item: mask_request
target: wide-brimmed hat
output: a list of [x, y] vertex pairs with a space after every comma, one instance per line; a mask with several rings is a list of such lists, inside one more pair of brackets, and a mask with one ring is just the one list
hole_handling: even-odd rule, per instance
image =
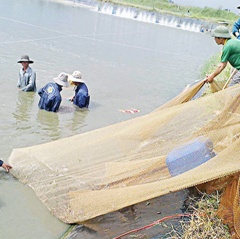
[[82, 73], [79, 71], [74, 71], [72, 75], [69, 76], [69, 81], [74, 82], [84, 83], [84, 81], [82, 79]]
[[69, 85], [68, 78], [68, 74], [67, 74], [63, 72], [61, 73], [55, 78], [52, 79], [58, 84], [64, 87], [68, 87]]
[[230, 24], [228, 22], [224, 21], [218, 21], [219, 26], [220, 25], [227, 26]]
[[220, 26], [217, 26], [214, 30], [212, 34], [213, 37], [226, 38], [226, 39], [231, 38], [231, 36], [229, 32], [228, 28], [222, 25], [218, 25]]
[[21, 55], [21, 59], [16, 63], [28, 62], [30, 64], [35, 62], [32, 60], [31, 61], [28, 55], [23, 55], [22, 57]]

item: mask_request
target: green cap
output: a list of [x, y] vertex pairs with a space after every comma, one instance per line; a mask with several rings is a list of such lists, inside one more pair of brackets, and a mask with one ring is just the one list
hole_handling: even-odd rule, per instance
[[231, 38], [231, 36], [229, 32], [228, 28], [222, 25], [218, 26], [214, 29], [214, 30], [212, 34], [213, 37], [227, 38], [225, 39]]

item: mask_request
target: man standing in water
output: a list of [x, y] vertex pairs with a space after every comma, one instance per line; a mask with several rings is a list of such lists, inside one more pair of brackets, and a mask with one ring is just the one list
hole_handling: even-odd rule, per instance
[[59, 74], [58, 77], [52, 79], [56, 82], [54, 83], [49, 83], [38, 91], [39, 97], [40, 95], [40, 100], [38, 105], [40, 109], [44, 109], [44, 110], [53, 112], [57, 112], [60, 106], [62, 99], [60, 92], [62, 89], [62, 87], [67, 87], [69, 86], [68, 79], [68, 75], [65, 73], [63, 72]]
[[227, 27], [221, 25], [217, 27], [216, 27], [212, 35], [214, 37], [216, 44], [221, 45], [223, 45], [222, 53], [221, 57], [221, 61], [217, 68], [216, 68], [214, 72], [206, 76], [205, 81], [206, 82], [211, 83], [217, 75], [218, 75], [224, 70], [227, 65], [228, 62], [237, 70], [230, 83], [229, 86], [232, 86], [240, 83], [240, 41], [236, 39], [231, 39], [231, 36]]
[[10, 164], [4, 163], [1, 159], [0, 162], [0, 167], [4, 168], [8, 173], [9, 171], [9, 170], [13, 167], [9, 165]]
[[75, 86], [75, 94], [73, 98], [71, 100], [73, 103], [74, 104], [80, 108], [84, 108], [84, 107], [88, 108], [89, 103], [90, 99], [90, 97], [88, 93], [88, 89], [86, 85], [82, 79], [82, 73], [79, 71], [74, 71], [72, 75], [70, 76], [70, 80]]
[[34, 70], [28, 65], [34, 62], [28, 58], [30, 57], [27, 55], [23, 55], [19, 61], [17, 62], [22, 64], [22, 68], [20, 69], [18, 83], [17, 85], [19, 89], [26, 92], [29, 91], [36, 91], [36, 74]]

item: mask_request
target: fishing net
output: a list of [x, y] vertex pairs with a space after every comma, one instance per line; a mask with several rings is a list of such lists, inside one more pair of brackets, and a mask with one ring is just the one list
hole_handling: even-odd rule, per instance
[[[204, 83], [200, 82], [186, 90], [182, 94], [166, 104], [146, 115], [85, 133], [48, 143], [26, 148], [14, 149], [8, 161], [13, 165], [12, 174], [22, 182], [30, 186], [51, 212], [64, 222], [69, 223], [78, 223], [141, 202], [175, 191], [220, 179], [224, 180], [230, 176], [240, 172], [239, 152], [240, 148], [240, 86], [235, 86], [195, 100], [190, 100]], [[229, 200], [230, 203], [221, 204], [229, 209], [228, 214], [233, 220], [236, 233], [240, 233], [239, 181], [232, 186], [233, 180], [217, 183], [218, 187], [225, 188], [227, 196], [223, 196], [223, 202]], [[211, 142], [213, 155], [205, 159], [206, 149], [202, 154], [204, 161], [201, 157], [196, 157], [194, 144], [201, 144], [204, 138], [206, 146]], [[182, 168], [182, 172], [173, 176], [169, 169], [171, 166], [173, 171]], [[184, 153], [191, 156], [185, 161], [179, 157]], [[232, 190], [226, 189], [230, 184]], [[193, 162], [192, 168], [187, 167]], [[179, 154], [175, 152], [179, 149]]]

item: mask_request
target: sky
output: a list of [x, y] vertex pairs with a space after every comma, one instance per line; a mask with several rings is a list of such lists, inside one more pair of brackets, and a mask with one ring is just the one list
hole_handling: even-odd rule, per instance
[[205, 7], [205, 6], [214, 8], [219, 9], [219, 8], [224, 9], [230, 9], [230, 11], [236, 13], [234, 14], [239, 14], [240, 12], [240, 10], [236, 7], [240, 5], [240, 0], [174, 0], [172, 1], [176, 4], [190, 6]]

